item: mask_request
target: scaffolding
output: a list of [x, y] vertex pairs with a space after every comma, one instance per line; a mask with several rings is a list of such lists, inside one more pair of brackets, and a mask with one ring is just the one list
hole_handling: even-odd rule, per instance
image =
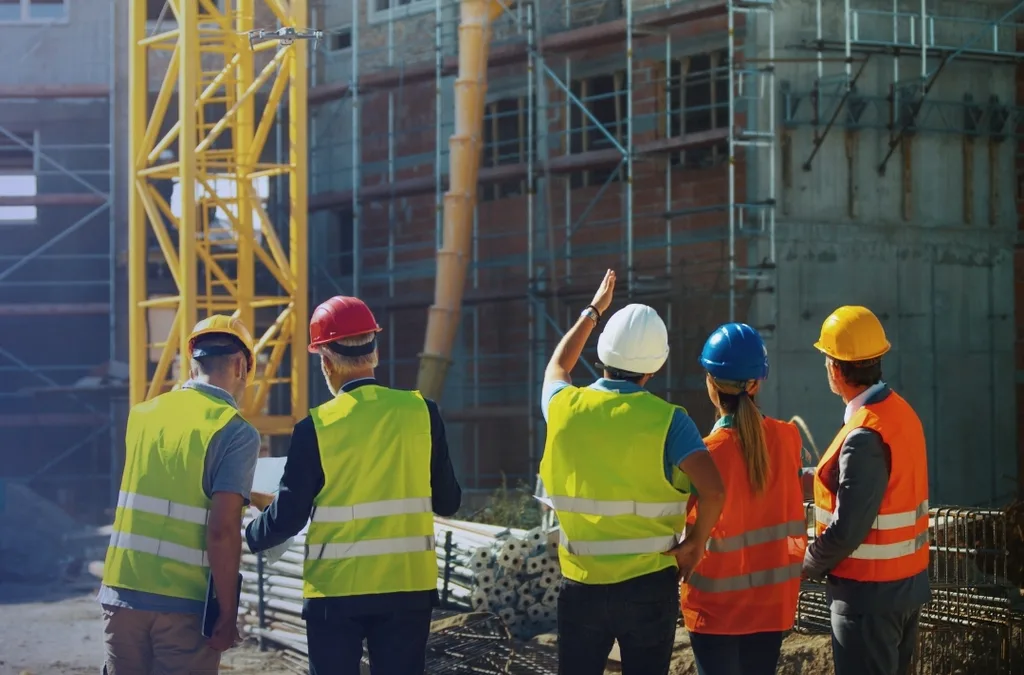
[[[699, 411], [708, 404], [695, 366], [687, 357], [719, 322], [748, 319], [752, 298], [773, 293], [775, 213], [775, 71], [773, 2], [717, 0], [607, 1], [512, 4], [493, 27], [480, 185], [462, 322], [444, 394], [450, 441], [465, 484], [472, 488], [492, 487], [502, 479], [532, 481], [544, 437], [537, 402], [544, 365], [565, 326], [571, 325], [608, 267], [620, 269], [619, 300], [651, 303], [670, 325], [672, 358], [651, 386], [654, 391]], [[448, 171], [447, 137], [452, 134], [452, 76], [456, 70], [457, 2], [425, 0], [404, 4], [352, 2], [350, 17], [325, 4], [313, 7], [313, 23], [328, 35], [326, 49], [315, 56], [311, 91], [311, 289], [316, 298], [338, 293], [360, 294], [377, 311], [385, 327], [381, 376], [395, 386], [413, 386], [442, 234], [441, 212]], [[758, 55], [745, 39], [756, 28], [763, 45]], [[770, 336], [774, 319], [768, 311], [757, 326]], [[748, 179], [748, 166], [766, 167]]]
[[0, 223], [5, 243], [0, 261], [0, 425], [8, 451], [0, 480], [28, 483], [52, 496], [64, 506], [86, 512], [104, 508], [111, 481], [111, 466], [116, 466], [113, 398], [119, 394], [114, 358], [116, 321], [115, 304], [115, 223], [111, 197], [114, 168], [114, 55], [112, 45], [104, 63], [81, 62], [80, 85], [0, 85]]
[[[243, 412], [264, 435], [288, 435], [296, 421], [306, 415], [309, 359], [306, 354], [307, 288], [306, 202], [307, 198], [306, 148], [307, 42], [297, 39], [307, 24], [306, 1], [294, 0], [288, 4], [259, 0], [168, 0], [156, 26], [147, 34], [145, 3], [130, 3], [130, 87], [129, 306], [130, 399], [133, 404], [160, 394], [186, 378], [189, 370], [179, 357], [187, 352], [187, 336], [198, 318], [215, 313], [233, 314], [248, 326], [256, 339], [257, 377], [242, 403]], [[150, 101], [149, 75], [166, 63], [156, 97]], [[163, 326], [154, 316], [163, 310]], [[276, 145], [267, 142], [276, 131]]]
[[[916, 2], [892, 0], [889, 9], [859, 6], [855, 0], [844, 0], [841, 41], [823, 34], [824, 2], [816, 0], [816, 36], [800, 46], [815, 53], [816, 73], [810, 89], [796, 87], [805, 83], [782, 82], [784, 146], [789, 146], [788, 130], [801, 126], [812, 126], [815, 139], [807, 158], [784, 158], [784, 175], [793, 162], [800, 162], [804, 171], [811, 170], [814, 159], [832, 129], [839, 125], [846, 133], [849, 161], [854, 161], [855, 135], [861, 130], [882, 130], [887, 132], [886, 146], [876, 170], [883, 176], [896, 150], [909, 159], [913, 135], [920, 133], [953, 134], [963, 136], [965, 163], [965, 222], [973, 223], [973, 162], [968, 162], [976, 139], [985, 139], [989, 146], [989, 163], [995, 162], [997, 146], [1008, 138], [1020, 140], [1023, 109], [993, 94], [985, 101], [976, 100], [969, 91], [958, 100], [938, 100], [932, 92], [941, 75], [953, 61], [1008, 65], [1018, 63], [1024, 53], [1018, 50], [1017, 33], [1024, 25], [1015, 20], [1024, 6], [1024, 2], [1016, 2], [1008, 9], [993, 7], [995, 19], [938, 13], [927, 0]], [[872, 58], [891, 58], [885, 95], [864, 94], [858, 86]], [[836, 68], [827, 65], [831, 60], [841, 62], [840, 72], [827, 72]], [[995, 206], [989, 211], [989, 225], [995, 225]], [[851, 195], [850, 215], [856, 215], [856, 203]], [[904, 175], [904, 190], [909, 190], [910, 176]], [[836, 60], [825, 55], [839, 52], [844, 55]], [[909, 207], [904, 207], [904, 219], [911, 218]], [[904, 169], [909, 175], [911, 164], [905, 160]], [[997, 190], [996, 181], [991, 181], [991, 190]]]

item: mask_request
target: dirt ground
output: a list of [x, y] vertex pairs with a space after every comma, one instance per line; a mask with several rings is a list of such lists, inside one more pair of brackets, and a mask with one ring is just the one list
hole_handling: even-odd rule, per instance
[[[0, 584], [0, 675], [97, 675], [102, 667], [103, 647], [101, 636], [99, 605], [95, 602], [96, 584], [90, 582], [42, 586]], [[240, 675], [291, 675], [276, 653], [260, 653], [254, 644], [246, 644], [225, 653], [220, 671]]]
[[[834, 675], [831, 659], [831, 647], [829, 637], [820, 635], [803, 635], [794, 633], [786, 637], [776, 675]], [[687, 633], [684, 628], [679, 628], [676, 635], [674, 655], [669, 675], [696, 675], [696, 668], [694, 663]], [[617, 656], [617, 649], [612, 652], [613, 659], [609, 664], [606, 675], [621, 673], [621, 669], [614, 660]]]

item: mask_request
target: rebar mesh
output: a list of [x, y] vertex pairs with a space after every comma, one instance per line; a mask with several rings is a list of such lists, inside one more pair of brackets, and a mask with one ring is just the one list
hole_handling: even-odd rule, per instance
[[[929, 513], [930, 549], [929, 575], [933, 596], [923, 611], [912, 671], [916, 675], [1024, 675], [1024, 615], [1015, 563], [1011, 558], [1011, 549], [1016, 540], [1011, 529], [1014, 525], [1006, 512], [986, 509], [936, 508]], [[796, 629], [805, 633], [828, 633], [830, 628], [829, 611], [824, 583], [804, 582], [799, 596]], [[810, 536], [813, 540], [813, 503], [806, 505]]]

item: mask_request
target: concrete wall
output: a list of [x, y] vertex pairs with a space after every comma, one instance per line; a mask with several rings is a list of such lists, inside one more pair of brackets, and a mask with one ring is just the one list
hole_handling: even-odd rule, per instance
[[[778, 226], [778, 292], [757, 305], [757, 319], [779, 325], [770, 346], [774, 380], [763, 398], [767, 412], [784, 417], [798, 414], [806, 420], [822, 452], [842, 419], [842, 403], [828, 392], [821, 356], [811, 346], [825, 317], [840, 304], [864, 304], [881, 317], [894, 348], [884, 361], [885, 379], [907, 397], [922, 417], [929, 443], [932, 500], [936, 503], [981, 504], [1005, 500], [1015, 491], [1017, 474], [1013, 360], [1014, 338], [1013, 244], [1016, 226], [1014, 147], [1010, 142], [990, 146], [984, 137], [967, 147], [960, 134], [923, 131], [910, 140], [908, 156], [898, 147], [882, 177], [876, 169], [888, 149], [886, 129], [863, 129], [848, 138], [841, 124], [828, 135], [809, 172], [800, 168], [811, 152], [812, 130], [804, 127], [782, 132], [792, 150], [789, 157], [784, 143], [776, 168], [782, 200]], [[983, 104], [991, 95], [1010, 105], [1015, 99], [1014, 66], [953, 61], [937, 80], [928, 99], [958, 103], [967, 93]], [[963, 43], [981, 28], [965, 19], [994, 19], [1010, 8], [1008, 3], [930, 3], [935, 13], [962, 17], [961, 24], [936, 22], [937, 43]], [[815, 35], [813, 2], [782, 2], [776, 17], [776, 45], [792, 45]], [[866, 97], [886, 97], [892, 78], [892, 58], [874, 56], [857, 84]], [[809, 92], [815, 76], [813, 64], [781, 63], [777, 75], [798, 91]], [[842, 7], [830, 7], [824, 21], [826, 36], [842, 35]], [[962, 124], [963, 112], [955, 106], [922, 108], [934, 126], [937, 112]], [[902, 77], [909, 80], [920, 72], [919, 59], [901, 58]], [[807, 56], [809, 52], [782, 49], [779, 56]], [[792, 163], [791, 181], [784, 180], [785, 162]], [[838, 72], [841, 64], [826, 64], [826, 75]], [[759, 169], [758, 182], [766, 180], [767, 165]], [[938, 60], [929, 59], [929, 71], [938, 66]], [[763, 45], [764, 23], [758, 25]], [[856, 149], [850, 162], [847, 147]]]

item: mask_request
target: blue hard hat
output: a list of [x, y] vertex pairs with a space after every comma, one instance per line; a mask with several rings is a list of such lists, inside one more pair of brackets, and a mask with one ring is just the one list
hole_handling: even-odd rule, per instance
[[769, 370], [767, 351], [762, 338], [756, 329], [744, 323], [729, 323], [721, 326], [711, 333], [704, 346], [700, 358], [701, 365], [711, 376], [717, 379], [740, 382], [767, 378]]

